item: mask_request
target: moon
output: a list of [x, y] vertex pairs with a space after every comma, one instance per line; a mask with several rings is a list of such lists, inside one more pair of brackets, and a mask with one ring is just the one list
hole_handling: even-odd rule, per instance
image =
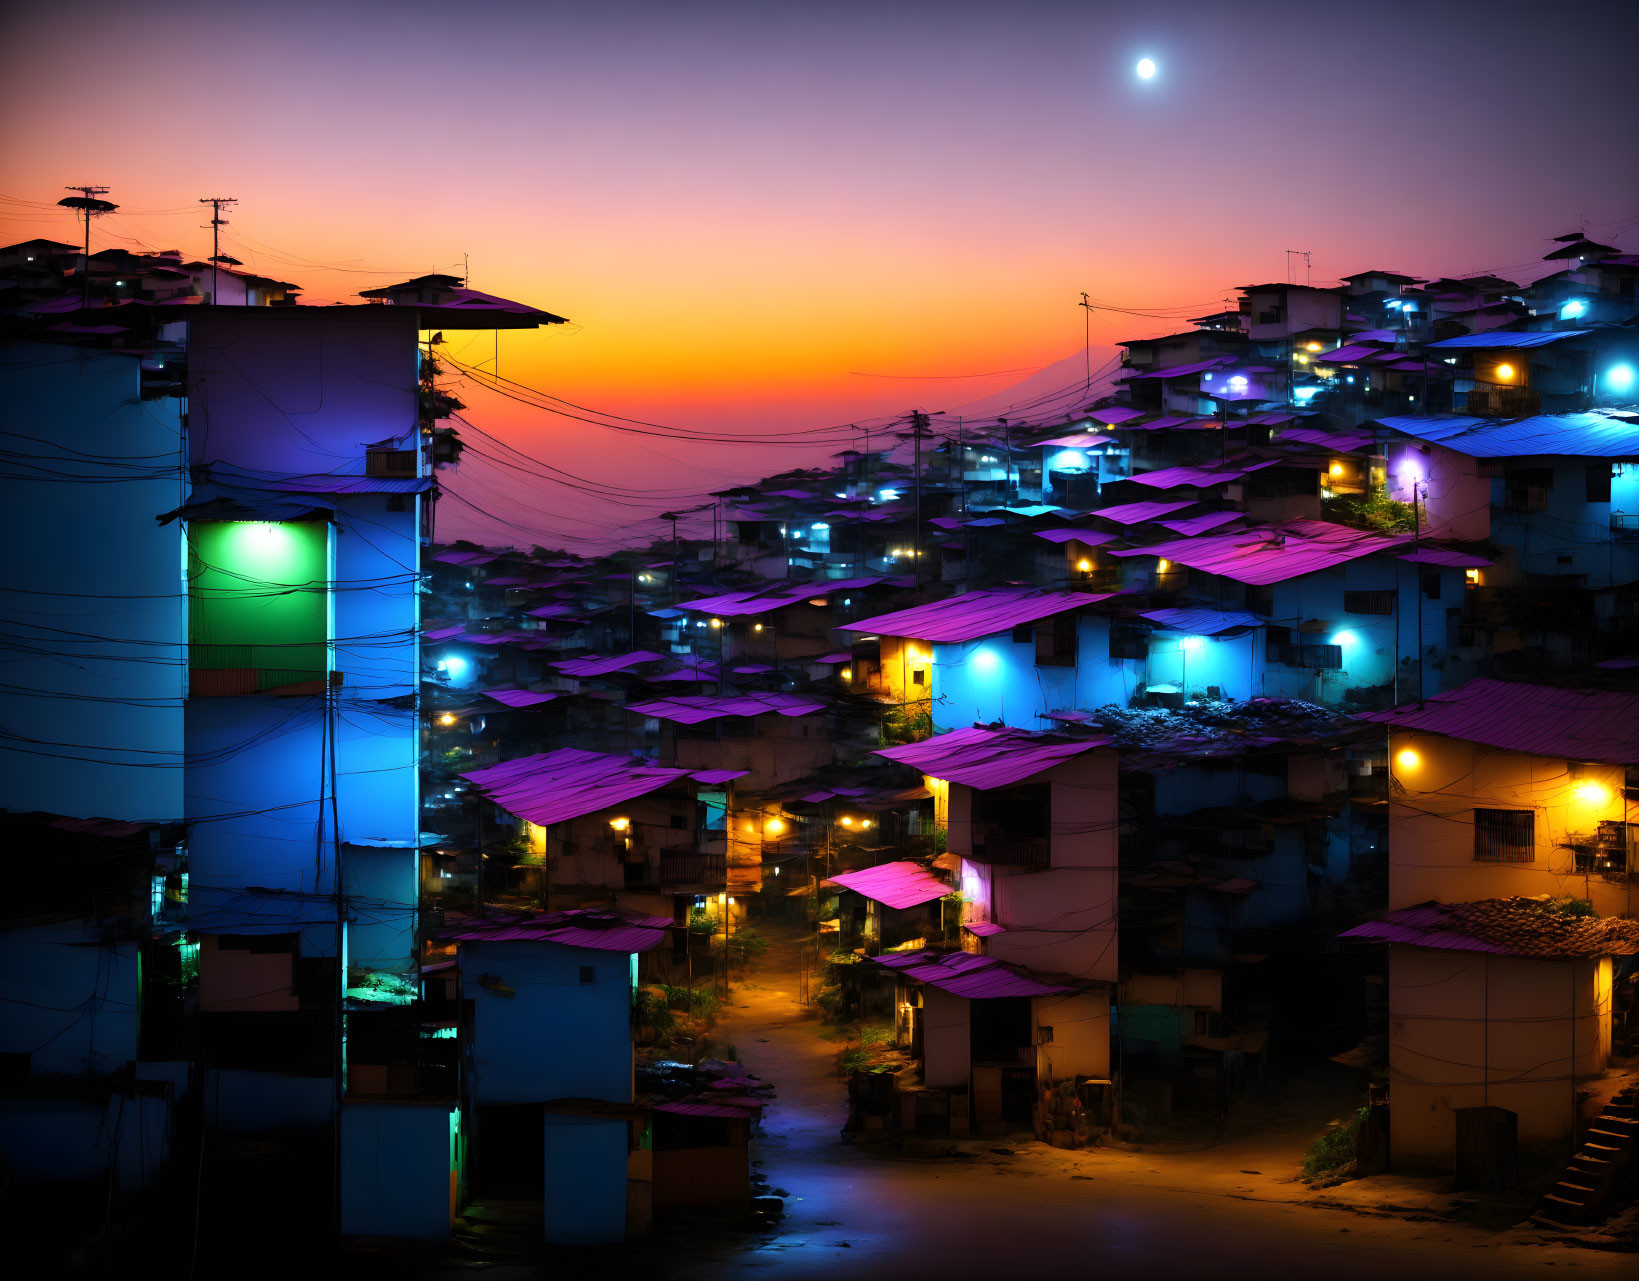
[[1157, 65], [1153, 59], [1146, 57], [1140, 59], [1136, 65], [1136, 73], [1142, 79], [1149, 79], [1154, 77], [1157, 71]]

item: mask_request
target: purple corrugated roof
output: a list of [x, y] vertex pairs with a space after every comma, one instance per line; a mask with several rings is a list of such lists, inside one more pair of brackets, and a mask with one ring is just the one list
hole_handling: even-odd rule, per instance
[[566, 696], [560, 692], [538, 692], [515, 689], [498, 689], [483, 692], [485, 696], [513, 708], [520, 709], [538, 705]]
[[985, 999], [1055, 995], [1075, 990], [1067, 986], [1046, 982], [1027, 971], [1007, 964], [995, 958], [960, 952], [943, 953], [925, 951], [882, 955], [870, 959], [909, 978], [966, 999]]
[[805, 584], [794, 584], [784, 581], [768, 584], [758, 588], [737, 591], [681, 602], [679, 608], [687, 611], [728, 616], [750, 616], [764, 613], [813, 598], [826, 598], [829, 593], [869, 587], [886, 581], [882, 575], [835, 580], [826, 580]]
[[929, 873], [917, 863], [905, 859], [853, 872], [833, 874], [830, 878], [835, 884], [855, 891], [890, 908], [905, 909], [941, 898], [952, 891], [950, 885]]
[[1550, 959], [1639, 954], [1639, 922], [1629, 918], [1578, 916], [1544, 910], [1541, 899], [1496, 898], [1452, 903], [1432, 901], [1389, 912], [1383, 918], [1347, 930], [1342, 937], [1363, 938], [1424, 947]]
[[1127, 479], [1155, 488], [1167, 489], [1185, 486], [1210, 487], [1235, 481], [1255, 471], [1280, 464], [1285, 460], [1272, 459], [1226, 467], [1180, 466], [1136, 474]]
[[1108, 599], [1113, 593], [981, 590], [966, 593], [937, 602], [840, 625], [837, 629], [917, 639], [932, 643], [959, 643], [1003, 632], [1024, 624]]
[[509, 812], [543, 826], [592, 813], [648, 793], [692, 776], [689, 770], [656, 766], [640, 759], [563, 747], [461, 775], [477, 786], [484, 795]]
[[930, 776], [984, 790], [1012, 786], [1089, 750], [1111, 743], [1110, 737], [1066, 737], [1060, 734], [1012, 729], [995, 730], [976, 728], [956, 730], [916, 743], [878, 750], [875, 754], [912, 766]]
[[1639, 655], [1629, 655], [1598, 662], [1593, 665], [1597, 668], [1611, 670], [1624, 670], [1639, 667]]
[[978, 937], [988, 937], [1006, 932], [1006, 927], [995, 922], [979, 921], [965, 922], [961, 928]]
[[1118, 424], [1143, 415], [1145, 411], [1136, 408], [1121, 406], [1111, 406], [1090, 411], [1088, 416], [1106, 425]]
[[790, 717], [813, 714], [825, 710], [825, 704], [815, 699], [784, 693], [754, 693], [728, 696], [693, 695], [658, 699], [628, 704], [628, 710], [642, 715], [671, 721], [681, 724], [694, 724], [729, 716], [754, 716], [769, 713]]
[[1141, 617], [1175, 630], [1202, 635], [1211, 635], [1239, 628], [1264, 626], [1264, 620], [1250, 613], [1202, 608], [1167, 608], [1139, 613]]
[[1074, 540], [1082, 542], [1090, 546], [1095, 546], [1114, 540], [1118, 535], [1097, 530], [1081, 528], [1035, 531], [1035, 536], [1056, 544], [1060, 544]]
[[436, 937], [461, 942], [525, 941], [550, 943], [594, 950], [630, 953], [647, 951], [665, 940], [665, 929], [673, 923], [670, 918], [644, 916], [600, 909], [572, 909], [542, 914], [497, 914], [454, 923], [431, 931]]
[[725, 1100], [712, 1102], [672, 1101], [654, 1104], [650, 1110], [672, 1114], [715, 1118], [749, 1120], [757, 1113], [755, 1108], [740, 1106]]
[[1186, 537], [1192, 537], [1245, 519], [1244, 513], [1231, 511], [1220, 511], [1203, 513], [1199, 515], [1170, 521], [1166, 520], [1153, 522]]
[[1170, 430], [1182, 428], [1205, 429], [1215, 429], [1220, 427], [1219, 420], [1208, 416], [1192, 415], [1163, 415], [1141, 422], [1130, 422], [1124, 425], [1123, 429], [1133, 429], [1147, 431]]
[[834, 665], [852, 662], [852, 654], [848, 652], [838, 652], [820, 656], [807, 660], [817, 664]]
[[499, 554], [480, 551], [470, 551], [449, 550], [434, 554], [433, 560], [454, 565], [467, 566], [483, 565], [499, 559]]
[[1350, 452], [1371, 445], [1374, 439], [1370, 433], [1345, 432], [1328, 432], [1320, 429], [1299, 427], [1282, 430], [1280, 437], [1281, 442], [1295, 441], [1341, 452]]
[[1412, 552], [1399, 555], [1398, 559], [1415, 563], [1431, 564], [1455, 568], [1479, 568], [1493, 565], [1493, 561], [1482, 557], [1437, 546], [1423, 546]]
[[697, 782], [714, 786], [747, 775], [751, 771], [722, 768], [712, 769], [694, 770], [692, 775]]
[[1317, 363], [1347, 363], [1359, 360], [1365, 356], [1375, 354], [1380, 350], [1376, 347], [1362, 344], [1350, 344], [1327, 351], [1313, 354], [1313, 360]]
[[1204, 572], [1226, 576], [1249, 585], [1266, 585], [1330, 568], [1372, 553], [1393, 553], [1411, 545], [1411, 537], [1382, 535], [1317, 520], [1296, 520], [1279, 525], [1207, 535], [1112, 553], [1118, 556], [1148, 555], [1167, 559]]
[[1129, 376], [1125, 381], [1151, 380], [1193, 375], [1234, 363], [1235, 356], [1221, 356], [1212, 359], [1174, 366]]
[[1111, 443], [1108, 437], [1102, 437], [1093, 429], [1083, 429], [1079, 432], [1037, 441], [1032, 447], [1077, 448], [1088, 448], [1096, 450], [1107, 444]]
[[1596, 411], [1540, 415], [1514, 420], [1486, 419], [1462, 415], [1392, 416], [1376, 420], [1384, 427], [1478, 458], [1557, 456], [1620, 458], [1639, 455], [1639, 421]]
[[1193, 505], [1193, 501], [1165, 501], [1145, 500], [1145, 501], [1126, 503], [1093, 510], [1090, 515], [1125, 525], [1150, 521]]
[[1603, 690], [1566, 688], [1480, 678], [1418, 703], [1362, 715], [1361, 719], [1465, 740], [1503, 749], [1572, 760], [1627, 765], [1639, 764], [1639, 694]]
[[663, 655], [651, 651], [639, 650], [612, 656], [585, 656], [575, 659], [555, 661], [550, 664], [565, 675], [577, 677], [591, 677], [609, 674], [646, 663], [663, 660]]
[[423, 631], [422, 636], [425, 642], [436, 642], [450, 639], [460, 636], [465, 630], [464, 625], [459, 624]]

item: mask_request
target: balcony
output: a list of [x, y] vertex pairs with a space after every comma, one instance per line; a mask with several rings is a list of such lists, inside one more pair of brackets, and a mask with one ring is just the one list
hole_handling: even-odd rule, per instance
[[1046, 869], [1050, 862], [1050, 840], [1045, 837], [1012, 837], [991, 835], [975, 842], [968, 857], [975, 861], [997, 866], [1011, 866], [1032, 869]]
[[1493, 386], [1484, 388], [1477, 387], [1467, 392], [1466, 409], [1470, 415], [1485, 417], [1525, 417], [1540, 413], [1541, 395], [1536, 389], [1521, 387]]
[[727, 883], [727, 856], [724, 852], [662, 851], [660, 858], [659, 883], [663, 888], [706, 885], [715, 886]]
[[1639, 514], [1629, 514], [1614, 512], [1610, 515], [1610, 532], [1613, 541], [1639, 541]]

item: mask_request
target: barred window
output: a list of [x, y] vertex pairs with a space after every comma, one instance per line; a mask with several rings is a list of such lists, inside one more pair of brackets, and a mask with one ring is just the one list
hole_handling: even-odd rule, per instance
[[1534, 811], [1481, 809], [1474, 810], [1474, 859], [1480, 861], [1515, 862], [1532, 862], [1535, 858], [1534, 827]]
[[1344, 611], [1351, 614], [1374, 615], [1388, 615], [1392, 613], [1395, 593], [1391, 590], [1374, 590], [1372, 591], [1345, 591], [1344, 596]]

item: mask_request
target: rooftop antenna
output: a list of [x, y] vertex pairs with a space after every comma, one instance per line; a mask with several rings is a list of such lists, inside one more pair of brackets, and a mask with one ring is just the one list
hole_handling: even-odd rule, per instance
[[1295, 273], [1293, 261], [1293, 257], [1302, 257], [1305, 264], [1305, 286], [1309, 285], [1311, 281], [1311, 251], [1291, 249], [1286, 249], [1288, 282], [1295, 284]]
[[237, 204], [236, 198], [212, 197], [199, 199], [199, 203], [212, 205], [213, 215], [209, 225], [213, 232], [212, 277], [212, 292], [211, 299], [213, 306], [219, 302], [219, 270], [222, 259], [220, 248], [220, 227], [228, 223], [222, 216], [223, 209]]
[[1093, 309], [1087, 292], [1082, 291], [1080, 305], [1084, 310], [1084, 350], [1085, 372], [1084, 395], [1090, 390], [1091, 377], [1090, 354], [1090, 316]]
[[110, 213], [118, 209], [118, 205], [100, 198], [110, 191], [109, 186], [89, 185], [68, 185], [67, 190], [81, 192], [79, 196], [63, 198], [57, 202], [60, 206], [76, 210], [84, 219], [84, 257], [82, 267], [82, 306], [89, 306], [89, 278], [90, 270], [89, 257], [90, 227], [92, 218]]

